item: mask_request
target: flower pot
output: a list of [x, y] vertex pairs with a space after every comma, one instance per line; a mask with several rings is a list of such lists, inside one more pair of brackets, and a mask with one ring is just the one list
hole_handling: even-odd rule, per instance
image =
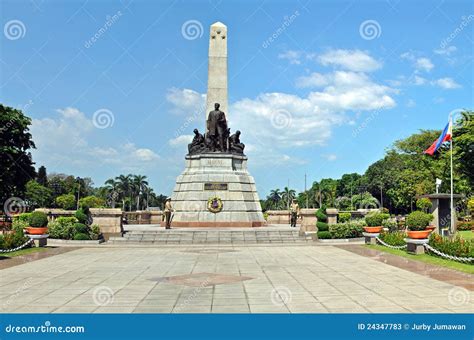
[[363, 227], [366, 232], [369, 233], [380, 233], [382, 229], [382, 226], [376, 226], [370, 227], [366, 226], [368, 227]]
[[47, 234], [48, 230], [48, 228], [46, 227], [39, 227], [41, 228], [33, 227], [27, 227], [26, 229], [28, 234], [35, 235], [40, 235]]
[[436, 227], [434, 225], [430, 225], [426, 227], [426, 231], [427, 230], [433, 231]]
[[432, 231], [427, 229], [426, 230], [416, 231], [407, 231], [407, 237], [413, 239], [426, 239]]

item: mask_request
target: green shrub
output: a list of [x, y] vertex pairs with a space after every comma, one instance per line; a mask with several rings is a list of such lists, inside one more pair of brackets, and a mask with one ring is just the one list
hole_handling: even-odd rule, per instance
[[14, 230], [16, 232], [23, 232], [23, 229], [28, 227], [29, 225], [29, 224], [28, 220], [26, 220], [18, 218], [13, 218], [12, 225], [12, 230]]
[[425, 213], [421, 211], [414, 211], [407, 216], [406, 221], [409, 230], [414, 231], [418, 231], [425, 230], [433, 218], [433, 215]]
[[83, 224], [87, 224], [88, 220], [88, 217], [86, 213], [81, 209], [76, 211], [74, 216], [78, 221], [78, 222]]
[[432, 202], [427, 198], [421, 198], [416, 201], [416, 207], [426, 213], [427, 213], [432, 206]]
[[74, 227], [75, 234], [82, 233], [87, 234], [89, 231], [89, 229], [85, 224], [81, 223], [76, 223], [75, 222]]
[[37, 228], [46, 227], [48, 224], [48, 219], [47, 215], [43, 212], [37, 211], [33, 212], [32, 212], [28, 219], [29, 226]]
[[328, 231], [318, 231], [317, 235], [319, 239], [331, 239], [332, 237], [330, 232]]
[[383, 226], [382, 225], [382, 223], [385, 218], [386, 218], [386, 214], [383, 214], [379, 212], [376, 212], [368, 214], [365, 216], [365, 220], [368, 226], [373, 227]]
[[50, 238], [57, 239], [63, 239], [68, 240], [73, 239], [75, 232], [74, 224], [78, 221], [75, 217], [58, 217], [55, 221], [51, 222], [48, 227], [49, 231]]
[[65, 194], [58, 196], [55, 200], [56, 204], [61, 208], [67, 210], [72, 210], [75, 208], [76, 204], [76, 200], [74, 195], [72, 194]]
[[23, 222], [28, 222], [29, 220], [30, 215], [31, 217], [31, 213], [22, 213], [18, 215], [19, 216], [14, 217], [14, 221], [16, 219]]
[[99, 225], [95, 224], [94, 224], [89, 228], [91, 229], [89, 234], [92, 240], [98, 240], [101, 234], [100, 227]]
[[463, 257], [474, 257], [474, 240], [466, 240], [457, 235], [452, 239], [447, 238], [435, 233], [431, 233], [429, 240], [429, 245], [443, 253], [454, 256]]
[[263, 215], [264, 219], [267, 221], [268, 220], [268, 216], [269, 216], [268, 212], [264, 212]]
[[78, 233], [74, 235], [74, 240], [90, 240], [90, 238], [88, 234], [82, 233]]
[[407, 237], [406, 233], [396, 231], [398, 232], [390, 232], [388, 233], [384, 232], [380, 233], [379, 238], [386, 243], [393, 246], [402, 246], [406, 244], [405, 240], [403, 239]]
[[329, 228], [328, 224], [324, 222], [319, 222], [319, 220], [316, 224], [318, 229], [318, 231], [328, 231], [329, 229]]
[[0, 249], [6, 250], [15, 248], [19, 246], [24, 244], [27, 240], [28, 242], [28, 237], [23, 234], [23, 232], [15, 232], [13, 233], [3, 234], [0, 243]]
[[469, 221], [471, 222], [459, 222], [457, 225], [457, 230], [460, 231], [474, 230], [474, 221]]
[[353, 222], [348, 222], [346, 223], [340, 223], [329, 225], [329, 231], [332, 237], [336, 239], [361, 237], [362, 236], [363, 228], [361, 223]]
[[326, 215], [324, 210], [320, 208], [320, 209], [317, 210], [316, 213], [317, 220], [321, 222], [327, 222], [327, 215]]
[[398, 225], [396, 221], [397, 220], [391, 219], [385, 219], [384, 221], [383, 219], [382, 225], [384, 228], [388, 228], [389, 232], [394, 232], [398, 230]]
[[344, 223], [350, 221], [351, 217], [351, 213], [347, 212], [343, 212], [345, 213], [339, 213], [338, 216], [338, 222], [340, 223]]

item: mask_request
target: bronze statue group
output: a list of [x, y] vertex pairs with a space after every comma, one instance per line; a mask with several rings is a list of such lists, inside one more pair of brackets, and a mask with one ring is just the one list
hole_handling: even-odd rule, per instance
[[224, 112], [219, 110], [220, 106], [219, 102], [214, 104], [215, 109], [209, 113], [207, 121], [207, 131], [204, 135], [199, 132], [198, 129], [194, 129], [195, 136], [190, 144], [188, 144], [188, 151], [189, 155], [212, 152], [243, 154], [245, 146], [244, 144], [240, 142], [240, 136], [241, 132], [237, 130], [234, 134], [231, 135]]

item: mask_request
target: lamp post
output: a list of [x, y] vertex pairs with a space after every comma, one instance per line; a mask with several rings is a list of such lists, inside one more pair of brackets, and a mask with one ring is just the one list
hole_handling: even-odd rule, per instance
[[76, 180], [78, 184], [77, 200], [76, 210], [80, 209], [79, 208], [80, 191], [81, 186], [80, 183], [81, 178], [80, 177], [76, 177]]

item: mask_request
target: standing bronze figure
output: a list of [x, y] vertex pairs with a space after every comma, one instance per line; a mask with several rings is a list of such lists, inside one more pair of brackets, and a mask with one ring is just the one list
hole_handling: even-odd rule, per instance
[[206, 137], [208, 136], [212, 142], [212, 151], [214, 152], [218, 150], [221, 152], [226, 152], [226, 140], [225, 136], [227, 132], [227, 123], [226, 118], [224, 112], [219, 110], [220, 104], [215, 102], [215, 109], [209, 113], [207, 123], [207, 132]]

